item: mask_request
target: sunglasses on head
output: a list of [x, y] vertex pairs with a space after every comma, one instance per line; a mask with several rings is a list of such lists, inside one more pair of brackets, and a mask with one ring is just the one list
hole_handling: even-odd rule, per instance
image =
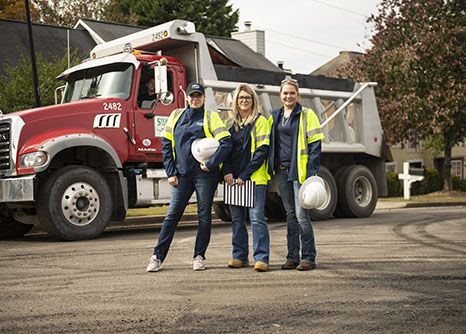
[[298, 84], [298, 80], [291, 78], [285, 78], [285, 79], [281, 81], [281, 83], [282, 85], [286, 83], [289, 83]]

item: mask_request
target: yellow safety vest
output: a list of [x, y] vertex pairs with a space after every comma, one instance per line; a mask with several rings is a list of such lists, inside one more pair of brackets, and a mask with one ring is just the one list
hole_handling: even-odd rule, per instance
[[299, 183], [301, 184], [305, 181], [307, 177], [306, 172], [307, 163], [309, 158], [308, 151], [308, 144], [319, 140], [323, 141], [325, 137], [322, 130], [318, 119], [315, 113], [311, 108], [307, 109], [303, 108], [300, 117], [299, 123], [297, 160], [298, 178]]
[[[208, 138], [212, 137], [218, 140], [230, 136], [230, 134], [217, 112], [212, 112], [204, 109], [203, 124], [204, 135]], [[165, 128], [161, 136], [171, 141], [173, 151], [173, 155], [175, 159], [175, 153], [174, 146], [175, 148], [174, 137], [174, 129], [177, 122], [183, 113], [187, 109], [181, 108], [174, 110], [170, 115], [168, 119]]]
[[[259, 115], [250, 134], [251, 136], [251, 160], [253, 157], [254, 153], [257, 148], [263, 145], [270, 145], [270, 134], [271, 128], [269, 123], [267, 119], [263, 116]], [[251, 180], [256, 182], [256, 185], [266, 185], [268, 180], [270, 180], [270, 176], [267, 170], [267, 158], [263, 163], [260, 168], [253, 172], [251, 176]]]

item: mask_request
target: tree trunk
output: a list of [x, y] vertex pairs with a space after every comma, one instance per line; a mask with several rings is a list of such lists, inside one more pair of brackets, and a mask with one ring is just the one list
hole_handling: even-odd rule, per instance
[[443, 172], [444, 182], [443, 191], [451, 191], [452, 189], [451, 167], [452, 142], [449, 137], [448, 135], [444, 137], [444, 145], [445, 143], [444, 152], [444, 159]]

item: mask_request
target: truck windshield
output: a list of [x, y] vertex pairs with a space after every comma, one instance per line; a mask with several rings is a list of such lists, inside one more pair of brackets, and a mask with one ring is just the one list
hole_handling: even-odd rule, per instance
[[63, 101], [65, 103], [86, 99], [99, 98], [107, 98], [111, 97], [125, 99], [129, 99], [132, 81], [133, 65], [126, 63], [117, 63], [84, 70], [71, 74], [68, 79]]

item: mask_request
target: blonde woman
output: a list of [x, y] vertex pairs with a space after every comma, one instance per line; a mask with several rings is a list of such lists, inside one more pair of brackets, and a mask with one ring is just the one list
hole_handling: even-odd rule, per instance
[[270, 127], [266, 118], [260, 114], [261, 108], [257, 94], [248, 84], [240, 84], [235, 91], [233, 101], [233, 109], [231, 115], [233, 124], [230, 129], [233, 148], [223, 165], [222, 172], [226, 183], [231, 185], [235, 183], [242, 185], [247, 180], [255, 181], [256, 202], [253, 208], [230, 205], [232, 220], [232, 259], [228, 261], [228, 268], [241, 268], [249, 265], [248, 254], [249, 249], [248, 242], [248, 234], [246, 226], [246, 220], [248, 216], [251, 224], [253, 240], [253, 257], [255, 262], [254, 269], [260, 272], [268, 271], [270, 241], [268, 228], [264, 213], [266, 186], [269, 178], [266, 167], [266, 160], [268, 155], [270, 131]]
[[287, 223], [287, 240], [288, 252], [285, 263], [280, 267], [284, 270], [296, 269], [301, 270], [311, 270], [315, 268], [316, 249], [313, 230], [308, 212], [298, 204], [298, 196], [299, 188], [306, 178], [317, 174], [320, 164], [321, 142], [324, 138], [318, 119], [312, 109], [306, 109], [298, 102], [299, 94], [298, 81], [286, 77], [281, 83], [280, 92], [280, 98], [283, 106], [279, 109], [273, 111], [269, 121], [271, 125], [271, 135], [269, 159], [268, 163], [269, 169], [269, 174], [274, 175], [274, 179], [278, 185], [283, 205], [286, 211]]

